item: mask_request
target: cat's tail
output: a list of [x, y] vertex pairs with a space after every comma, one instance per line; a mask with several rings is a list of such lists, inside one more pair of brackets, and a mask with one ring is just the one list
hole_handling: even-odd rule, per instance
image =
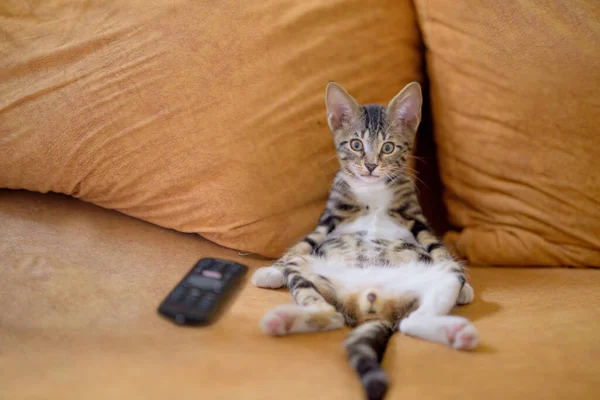
[[355, 328], [346, 339], [344, 343], [350, 364], [357, 372], [360, 378], [369, 400], [382, 400], [388, 388], [388, 379], [380, 364], [389, 340], [393, 332], [392, 326], [382, 321], [368, 321], [367, 322]]

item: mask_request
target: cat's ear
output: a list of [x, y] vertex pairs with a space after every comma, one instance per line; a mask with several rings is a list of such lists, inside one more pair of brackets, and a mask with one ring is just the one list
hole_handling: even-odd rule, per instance
[[401, 92], [392, 99], [388, 106], [388, 123], [391, 125], [397, 126], [403, 129], [409, 128], [411, 135], [415, 134], [421, 120], [422, 96], [421, 87], [419, 83], [415, 82], [411, 82], [403, 88]]
[[357, 120], [360, 114], [360, 107], [356, 100], [351, 96], [338, 84], [334, 82], [330, 82], [327, 86], [326, 91], [327, 120], [330, 127], [333, 132], [342, 127], [343, 124], [347, 123], [351, 123]]

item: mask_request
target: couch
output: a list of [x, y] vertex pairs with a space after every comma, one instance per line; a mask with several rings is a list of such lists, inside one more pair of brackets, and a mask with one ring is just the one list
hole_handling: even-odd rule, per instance
[[[345, 358], [342, 342], [349, 329], [277, 338], [262, 334], [258, 322], [269, 308], [292, 300], [285, 290], [263, 290], [250, 285], [249, 276], [309, 230], [322, 209], [336, 164], [324, 120], [323, 90], [328, 80], [340, 80], [360, 101], [384, 103], [409, 80], [421, 81], [428, 97], [418, 138], [415, 164], [423, 207], [434, 229], [469, 266], [469, 279], [476, 293], [474, 302], [454, 311], [474, 321], [482, 341], [477, 351], [464, 352], [394, 334], [382, 363], [391, 380], [389, 399], [596, 399], [600, 392], [600, 228], [597, 138], [600, 9], [593, 0], [568, 2], [378, 1], [367, 7], [361, 1], [303, 2], [272, 0], [263, 3], [223, 2], [52, 2], [41, 4], [8, 1], [0, 5], [3, 26], [0, 140], [0, 399], [156, 399], [170, 397], [224, 399], [362, 399], [362, 388]], [[229, 258], [250, 267], [241, 290], [214, 325], [192, 328], [177, 326], [156, 313], [159, 303], [190, 268], [201, 257]]]

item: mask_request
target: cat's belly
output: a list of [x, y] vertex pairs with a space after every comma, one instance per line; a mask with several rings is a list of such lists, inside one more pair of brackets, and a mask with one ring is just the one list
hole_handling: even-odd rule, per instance
[[315, 254], [332, 260], [336, 260], [348, 266], [363, 268], [369, 265], [399, 265], [414, 261], [431, 260], [424, 248], [418, 244], [410, 231], [399, 224], [386, 213], [373, 213], [369, 215], [360, 217], [350, 222], [342, 223], [330, 234], [326, 238], [322, 244], [315, 250]]
[[393, 241], [399, 241], [416, 244], [415, 238], [409, 230], [399, 224], [392, 218], [388, 215], [387, 210], [381, 210], [358, 218], [350, 222], [341, 223], [331, 234], [332, 237], [353, 233], [359, 233], [367, 239], [381, 239]]
[[312, 272], [325, 277], [340, 288], [345, 288], [354, 290], [359, 289], [365, 289], [371, 287], [384, 287], [403, 290], [416, 289], [427, 286], [432, 282], [438, 281], [444, 276], [451, 274], [447, 268], [442, 264], [429, 264], [418, 262], [410, 262], [402, 265], [392, 266], [381, 266], [373, 265], [367, 268], [360, 269], [354, 268], [348, 268], [346, 265], [335, 260], [315, 259], [311, 265]]

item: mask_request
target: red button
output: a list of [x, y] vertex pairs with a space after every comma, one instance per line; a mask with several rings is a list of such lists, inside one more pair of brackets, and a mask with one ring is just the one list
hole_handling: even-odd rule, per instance
[[222, 277], [222, 275], [221, 273], [217, 271], [209, 270], [206, 269], [202, 271], [202, 274], [203, 276], [215, 279], [219, 279], [219, 281]]

